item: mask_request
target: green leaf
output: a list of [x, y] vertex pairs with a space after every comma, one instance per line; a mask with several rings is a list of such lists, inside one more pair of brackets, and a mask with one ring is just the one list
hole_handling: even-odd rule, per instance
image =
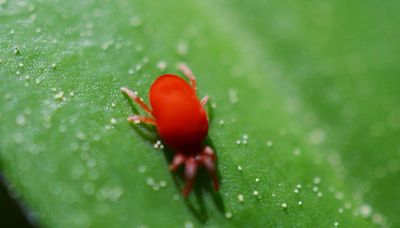
[[[0, 1], [0, 167], [14, 196], [28, 209], [31, 218], [44, 227], [126, 227], [183, 227], [207, 225], [213, 227], [294, 227], [331, 227], [335, 226], [360, 227], [400, 225], [398, 214], [400, 207], [395, 202], [400, 195], [399, 175], [400, 157], [398, 140], [400, 133], [399, 78], [398, 11], [400, 6], [397, 2], [351, 1], [320, 2], [274, 1], [170, 1], [163, 3], [156, 1], [43, 1]], [[209, 111], [212, 117], [208, 141], [217, 151], [221, 190], [215, 194], [206, 173], [200, 172], [194, 191], [186, 201], [180, 196], [183, 183], [180, 173], [169, 173], [168, 167], [173, 151], [153, 147], [158, 138], [153, 128], [133, 126], [126, 122], [127, 117], [140, 110], [121, 94], [119, 87], [126, 86], [135, 90], [147, 101], [147, 92], [153, 80], [164, 72], [180, 74], [174, 66], [179, 62], [186, 62], [197, 76], [199, 98], [207, 94], [211, 97]]]

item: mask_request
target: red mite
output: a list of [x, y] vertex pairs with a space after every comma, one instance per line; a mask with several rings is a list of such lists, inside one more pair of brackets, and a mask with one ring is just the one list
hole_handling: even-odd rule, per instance
[[190, 84], [178, 76], [170, 74], [166, 74], [159, 77], [153, 82], [150, 89], [149, 96], [151, 108], [144, 103], [143, 99], [137, 96], [136, 93], [124, 87], [120, 89], [135, 102], [143, 108], [150, 116], [142, 116], [134, 115], [129, 117], [128, 121], [134, 123], [144, 123], [156, 126], [159, 135], [164, 143], [175, 152], [174, 157], [170, 166], [170, 171], [175, 171], [181, 165], [185, 164], [184, 178], [185, 176], [185, 185], [183, 191], [185, 198], [191, 191], [196, 175], [199, 166], [204, 166], [207, 170], [213, 182], [214, 189], [218, 192], [219, 186], [216, 171], [215, 161], [216, 159], [214, 152], [210, 146], [204, 145], [204, 141], [208, 133], [208, 117], [204, 107], [208, 100], [208, 96], [205, 96], [200, 102], [196, 94], [196, 79], [191, 70], [185, 64], [180, 64], [177, 68], [189, 79]]

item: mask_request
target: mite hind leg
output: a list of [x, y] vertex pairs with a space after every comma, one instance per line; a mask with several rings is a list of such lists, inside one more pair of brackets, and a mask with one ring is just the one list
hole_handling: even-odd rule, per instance
[[198, 165], [196, 159], [192, 157], [189, 157], [185, 162], [185, 174], [184, 172], [185, 180], [185, 185], [183, 191], [184, 198], [185, 197], [187, 197], [191, 191], [193, 187], [194, 182], [197, 172]]
[[169, 169], [170, 167], [170, 170], [174, 172], [175, 171], [177, 170], [179, 166], [185, 163], [185, 159], [186, 159], [184, 155], [181, 153], [176, 153], [174, 156], [174, 157], [171, 163]]
[[125, 87], [122, 87], [121, 90], [124, 93], [129, 97], [130, 97], [132, 101], [136, 103], [142, 107], [144, 111], [145, 111], [149, 114], [152, 115], [152, 111], [150, 107], [149, 107], [144, 103], [143, 99], [138, 96], [137, 95], [136, 93], [132, 91]]
[[137, 124], [142, 123], [144, 123], [156, 126], [156, 122], [155, 119], [149, 117], [134, 115], [127, 118], [128, 122]]
[[214, 189], [217, 191], [219, 190], [219, 184], [218, 180], [216, 167], [215, 163], [216, 157], [214, 152], [210, 146], [206, 146], [203, 151], [200, 158], [200, 161], [204, 166], [208, 172], [212, 180]]
[[189, 79], [190, 83], [191, 86], [194, 91], [198, 90], [197, 89], [196, 84], [196, 79], [192, 72], [192, 70], [185, 64], [182, 63], [178, 64], [178, 69]]

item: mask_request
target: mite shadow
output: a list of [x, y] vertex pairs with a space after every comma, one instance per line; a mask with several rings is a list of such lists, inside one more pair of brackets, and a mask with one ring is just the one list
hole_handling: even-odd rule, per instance
[[[206, 206], [204, 201], [206, 194], [210, 195], [216, 207], [220, 213], [225, 214], [225, 206], [220, 192], [214, 191], [211, 179], [206, 171], [203, 167], [199, 167], [196, 179], [191, 193], [184, 201], [187, 207], [200, 223], [205, 224], [209, 218]], [[160, 139], [156, 133], [156, 127], [144, 124], [131, 124], [131, 127], [145, 140], [152, 144], [153, 144]], [[180, 194], [183, 197], [181, 193], [184, 185], [184, 177], [183, 179], [184, 166], [180, 166], [178, 170], [174, 172], [170, 172], [173, 178], [174, 183]], [[204, 144], [212, 147], [217, 156], [216, 166], [219, 183], [221, 183], [221, 176], [218, 167], [218, 154], [212, 139], [207, 137]], [[172, 161], [174, 154], [174, 152], [165, 146], [162, 151], [168, 166]], [[207, 108], [209, 119], [209, 124], [211, 125], [214, 115], [213, 111], [208, 102]], [[139, 114], [138, 110], [132, 101], [127, 97], [126, 97], [132, 110], [133, 114]]]

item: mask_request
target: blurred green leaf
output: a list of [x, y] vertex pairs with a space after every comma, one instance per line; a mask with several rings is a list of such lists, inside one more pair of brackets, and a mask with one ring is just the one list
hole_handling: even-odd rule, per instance
[[[399, 137], [400, 133], [399, 78], [398, 12], [400, 5], [394, 1], [385, 2], [363, 1], [306, 2], [287, 1], [169, 1], [165, 3], [149, 1], [0, 1], [0, 167], [17, 199], [25, 203], [30, 211], [29, 216], [44, 226], [56, 227], [87, 226], [100, 227], [131, 226], [136, 227], [243, 226], [266, 227], [274, 226], [335, 227], [399, 226], [399, 205], [393, 202], [400, 196], [399, 174], [400, 158]], [[147, 92], [153, 80], [163, 72], [179, 73], [175, 68], [175, 63], [187, 62], [197, 77], [200, 97], [206, 94], [211, 96], [212, 121], [209, 137], [217, 152], [222, 187], [219, 193], [214, 193], [205, 174], [201, 172], [194, 192], [186, 202], [181, 196], [182, 181], [179, 175], [168, 172], [168, 160], [172, 151], [156, 149], [153, 144], [158, 140], [152, 129], [130, 126], [125, 119], [135, 110], [118, 90], [123, 85], [135, 90], [147, 100]]]

